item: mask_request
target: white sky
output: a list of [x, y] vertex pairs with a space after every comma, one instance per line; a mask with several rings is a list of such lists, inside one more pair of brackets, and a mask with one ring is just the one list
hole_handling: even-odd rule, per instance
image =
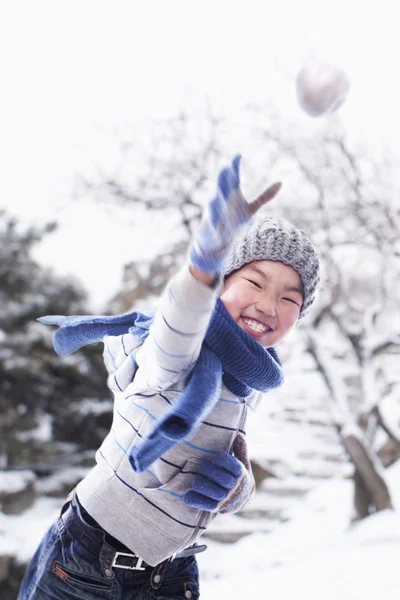
[[[308, 0], [254, 1], [153, 1], [51, 0], [21, 1], [15, 0], [0, 7], [0, 71], [1, 75], [0, 134], [2, 205], [25, 218], [39, 221], [57, 215], [65, 224], [57, 242], [47, 245], [42, 260], [57, 264], [63, 272], [76, 271], [102, 300], [108, 295], [98, 290], [99, 275], [109, 268], [111, 259], [122, 265], [122, 255], [106, 252], [103, 241], [110, 219], [99, 211], [89, 228], [86, 214], [78, 223], [84, 208], [69, 207], [68, 198], [73, 175], [80, 171], [84, 162], [98, 151], [98, 127], [108, 129], [125, 121], [141, 123], [144, 119], [172, 114], [186, 102], [207, 94], [215, 106], [231, 117], [233, 127], [240, 107], [250, 101], [267, 102], [268, 98], [307, 126], [315, 126], [315, 121], [304, 116], [296, 106], [293, 79], [311, 47], [314, 56], [336, 62], [349, 71], [352, 84], [351, 95], [339, 114], [350, 129], [362, 132], [373, 140], [382, 138], [397, 146], [397, 112], [400, 105], [400, 88], [397, 84], [399, 46], [395, 5], [390, 2], [338, 1], [328, 3]], [[97, 269], [85, 250], [88, 240], [95, 252]], [[236, 153], [243, 141], [238, 129]]]

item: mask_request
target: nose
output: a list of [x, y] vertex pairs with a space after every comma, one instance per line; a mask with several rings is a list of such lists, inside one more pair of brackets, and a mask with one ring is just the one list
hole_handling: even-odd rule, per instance
[[257, 303], [256, 307], [258, 311], [262, 313], [267, 316], [276, 317], [277, 312], [277, 308], [275, 299], [273, 298], [271, 294], [263, 294]]

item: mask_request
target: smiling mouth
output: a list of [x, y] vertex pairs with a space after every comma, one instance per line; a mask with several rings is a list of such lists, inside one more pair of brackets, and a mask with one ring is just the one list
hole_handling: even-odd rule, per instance
[[243, 322], [244, 322], [248, 329], [255, 333], [266, 333], [272, 331], [270, 327], [265, 324], [261, 323], [260, 321], [256, 320], [246, 317], [242, 317]]

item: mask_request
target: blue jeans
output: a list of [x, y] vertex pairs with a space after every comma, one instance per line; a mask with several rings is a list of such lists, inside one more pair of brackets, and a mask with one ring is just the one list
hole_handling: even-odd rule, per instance
[[[94, 556], [71, 535], [60, 516], [44, 536], [27, 569], [22, 582], [17, 600], [96, 600], [100, 599], [119, 600], [181, 600], [190, 598], [194, 600], [199, 599], [199, 583], [197, 562], [195, 556], [167, 560], [154, 567], [147, 566], [144, 570], [126, 570], [110, 566], [116, 551], [105, 541], [98, 556]], [[102, 535], [103, 531], [95, 528], [84, 520], [78, 505], [74, 504], [74, 513], [78, 519], [83, 531], [91, 534]]]

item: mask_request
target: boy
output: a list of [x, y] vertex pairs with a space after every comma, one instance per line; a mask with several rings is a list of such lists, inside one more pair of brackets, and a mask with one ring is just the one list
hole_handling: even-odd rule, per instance
[[96, 465], [63, 506], [60, 517], [43, 539], [28, 568], [20, 590], [19, 600], [118, 598], [199, 598], [199, 587], [195, 554], [206, 548], [196, 543], [216, 514], [237, 511], [247, 503], [255, 489], [246, 449], [245, 426], [248, 407], [255, 408], [263, 393], [283, 383], [281, 364], [274, 348], [312, 304], [318, 282], [319, 262], [308, 236], [285, 223], [268, 218], [250, 227], [239, 241], [234, 240], [256, 211], [279, 189], [274, 186], [254, 203], [248, 205], [239, 188], [240, 155], [219, 174], [217, 192], [193, 240], [187, 265], [168, 284], [153, 318], [134, 313], [112, 317], [44, 317], [43, 322], [61, 325], [54, 338], [55, 349], [63, 356], [90, 342], [104, 338], [104, 359], [109, 372], [108, 385], [115, 394], [113, 427], [96, 454]]

